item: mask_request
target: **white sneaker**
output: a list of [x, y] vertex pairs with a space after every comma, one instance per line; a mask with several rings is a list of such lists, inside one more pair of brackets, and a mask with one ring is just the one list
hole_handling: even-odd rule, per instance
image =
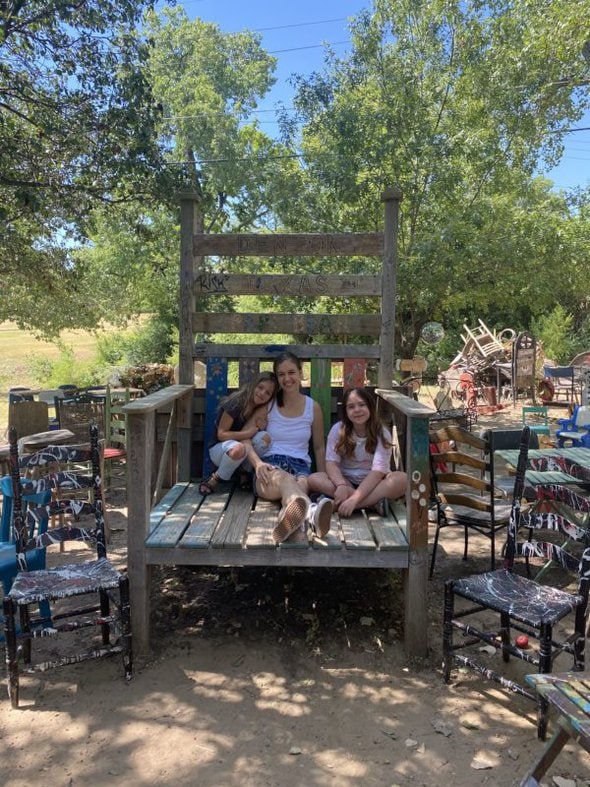
[[311, 505], [308, 518], [313, 530], [320, 538], [324, 538], [330, 530], [331, 522], [331, 518], [333, 511], [333, 501], [329, 498], [325, 497], [321, 497], [317, 503]]

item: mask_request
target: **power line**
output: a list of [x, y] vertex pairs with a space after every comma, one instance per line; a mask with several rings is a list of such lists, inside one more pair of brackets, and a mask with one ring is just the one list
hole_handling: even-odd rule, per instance
[[328, 42], [312, 45], [290, 48], [274, 50], [270, 50], [266, 53], [270, 54], [274, 54], [290, 52], [305, 50], [310, 49], [322, 48], [327, 45], [332, 46], [346, 44], [350, 43], [350, 39], [342, 41]]

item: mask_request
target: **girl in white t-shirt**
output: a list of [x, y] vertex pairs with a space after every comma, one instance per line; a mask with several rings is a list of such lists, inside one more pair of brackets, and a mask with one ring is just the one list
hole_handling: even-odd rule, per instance
[[310, 489], [333, 498], [335, 507], [340, 516], [349, 517], [356, 509], [373, 508], [381, 514], [385, 514], [384, 500], [398, 498], [405, 493], [407, 478], [405, 473], [390, 470], [392, 451], [391, 433], [383, 426], [377, 413], [375, 400], [372, 394], [363, 388], [353, 388], [346, 391], [343, 398], [343, 419], [332, 427], [328, 435], [326, 450], [326, 472], [318, 472], [311, 475], [308, 480]]

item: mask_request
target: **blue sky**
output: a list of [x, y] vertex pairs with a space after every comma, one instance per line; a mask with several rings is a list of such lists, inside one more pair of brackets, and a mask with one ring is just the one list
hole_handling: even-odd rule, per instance
[[[371, 4], [362, 0], [299, 0], [293, 3], [276, 0], [179, 0], [178, 5], [184, 7], [189, 18], [199, 17], [206, 21], [215, 22], [224, 32], [235, 32], [245, 28], [261, 32], [263, 47], [277, 57], [276, 85], [260, 108], [273, 110], [279, 100], [289, 107], [293, 91], [288, 81], [293, 73], [308, 74], [321, 67], [323, 58], [323, 43], [329, 42], [337, 53], [345, 53], [349, 40], [346, 18], [353, 16]], [[547, 174], [554, 182], [557, 188], [569, 189], [579, 185], [585, 187], [590, 185], [590, 130], [567, 134], [566, 148], [559, 166]], [[261, 112], [259, 116], [263, 129], [273, 135], [274, 112]], [[575, 127], [590, 128], [590, 111]]]

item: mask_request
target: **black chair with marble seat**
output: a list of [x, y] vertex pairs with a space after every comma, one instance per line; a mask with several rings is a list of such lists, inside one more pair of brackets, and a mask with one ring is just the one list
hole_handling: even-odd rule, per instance
[[[16, 536], [16, 554], [19, 571], [3, 602], [8, 692], [13, 708], [19, 705], [19, 658], [23, 659], [28, 671], [41, 670], [118, 653], [122, 653], [125, 678], [130, 679], [132, 667], [129, 590], [127, 574], [116, 569], [106, 556], [100, 453], [97, 427], [90, 428], [90, 448], [75, 446], [50, 446], [26, 458], [28, 469], [56, 464], [72, 468], [91, 462], [89, 473], [72, 469], [49, 473], [37, 479], [21, 480], [16, 431], [10, 430], [10, 460], [13, 491], [13, 526]], [[67, 541], [78, 541], [94, 548], [97, 558], [30, 571], [26, 556], [36, 550]], [[72, 637], [81, 636], [84, 630], [89, 633], [83, 650], [70, 651], [71, 641], [57, 658], [34, 664], [32, 658], [32, 643], [40, 638], [70, 633]], [[23, 491], [33, 494], [49, 490], [61, 490], [61, 495], [48, 504], [29, 509], [23, 514], [22, 501]], [[30, 607], [42, 601], [50, 602], [52, 608], [50, 621], [39, 620], [31, 614]], [[90, 499], [75, 499], [71, 495], [80, 489], [92, 491]], [[30, 538], [32, 519], [39, 523], [35, 536]], [[17, 616], [20, 622], [20, 631], [17, 630]]]
[[[585, 621], [590, 579], [590, 532], [580, 522], [590, 510], [590, 499], [558, 484], [547, 484], [534, 487], [538, 504], [531, 508], [522, 505], [530, 430], [526, 426], [522, 431], [503, 569], [446, 581], [444, 593], [443, 649], [443, 679], [450, 683], [453, 666], [466, 667], [507, 689], [512, 695], [517, 694], [537, 703], [537, 730], [539, 738], [544, 739], [547, 731], [548, 702], [524, 686], [524, 674], [536, 667], [539, 673], [552, 673], [556, 657], [565, 653], [572, 657], [574, 670], [584, 670]], [[529, 578], [535, 563], [542, 565], [551, 560], [557, 576], [543, 575], [543, 582]], [[515, 670], [500, 672], [501, 663], [507, 664], [512, 656], [525, 662], [522, 676]], [[570, 590], [574, 576], [576, 583], [575, 592]], [[490, 660], [499, 657], [503, 660], [498, 664]], [[483, 656], [490, 649], [495, 656]], [[568, 626], [567, 616], [574, 618]]]

